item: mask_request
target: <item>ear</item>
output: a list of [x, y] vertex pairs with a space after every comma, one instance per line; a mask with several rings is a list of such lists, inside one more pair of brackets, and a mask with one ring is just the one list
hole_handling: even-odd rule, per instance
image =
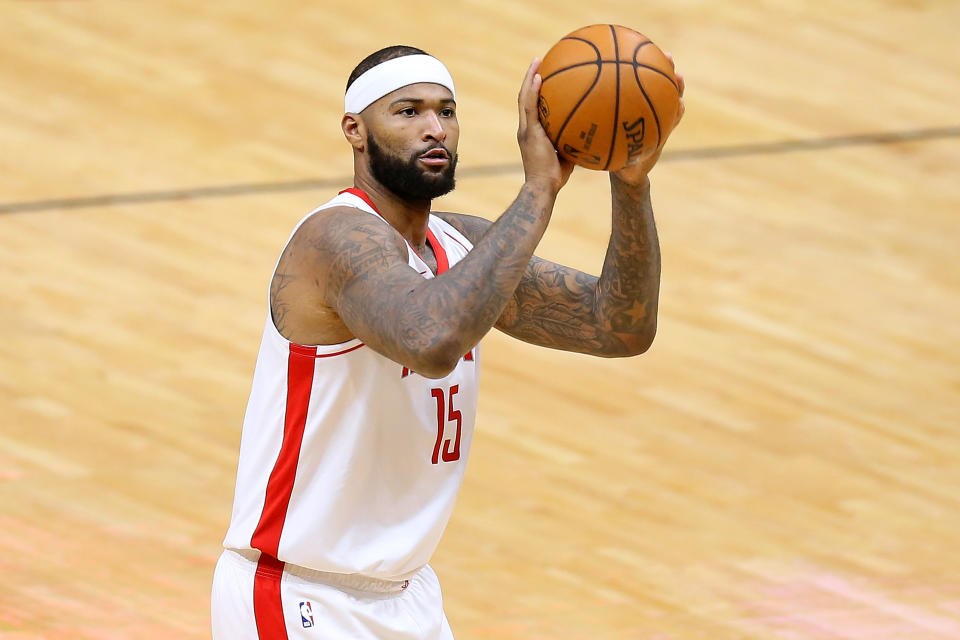
[[355, 150], [360, 151], [364, 151], [366, 135], [365, 125], [358, 114], [347, 113], [343, 117], [341, 124], [342, 130], [346, 139]]

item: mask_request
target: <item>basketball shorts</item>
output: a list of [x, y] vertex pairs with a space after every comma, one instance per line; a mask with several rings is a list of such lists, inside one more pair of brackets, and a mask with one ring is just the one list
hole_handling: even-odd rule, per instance
[[258, 552], [242, 552], [224, 550], [215, 569], [211, 600], [212, 640], [454, 640], [444, 612], [439, 582], [432, 568], [425, 566], [408, 581], [392, 582], [360, 576], [326, 573], [284, 564], [276, 560], [257, 562]]

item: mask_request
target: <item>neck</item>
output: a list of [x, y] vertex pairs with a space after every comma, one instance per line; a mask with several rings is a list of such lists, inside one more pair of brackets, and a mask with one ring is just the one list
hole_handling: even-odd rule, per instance
[[431, 200], [415, 201], [408, 201], [400, 198], [366, 173], [357, 171], [355, 175], [355, 186], [365, 192], [374, 204], [382, 217], [402, 235], [405, 239], [416, 247], [422, 247], [426, 241], [426, 236], [431, 204]]

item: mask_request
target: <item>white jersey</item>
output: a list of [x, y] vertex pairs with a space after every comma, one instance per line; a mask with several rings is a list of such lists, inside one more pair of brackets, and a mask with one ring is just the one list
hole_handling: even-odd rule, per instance
[[[455, 370], [442, 379], [427, 379], [374, 351], [358, 339], [334, 345], [306, 346], [289, 342], [276, 330], [269, 309], [243, 426], [233, 512], [224, 547], [240, 550], [259, 549], [262, 557], [326, 572], [364, 575], [387, 580], [406, 580], [428, 562], [450, 517], [462, 481], [474, 427], [477, 404], [479, 345], [463, 356]], [[473, 245], [443, 220], [430, 215], [428, 236], [441, 273], [463, 258]], [[333, 206], [352, 206], [380, 217], [364, 192], [350, 188], [309, 214]], [[408, 265], [426, 278], [435, 277], [423, 260], [408, 246]]]

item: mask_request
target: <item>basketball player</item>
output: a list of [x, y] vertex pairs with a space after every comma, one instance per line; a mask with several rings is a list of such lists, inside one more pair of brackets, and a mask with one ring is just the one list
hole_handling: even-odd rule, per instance
[[646, 175], [657, 158], [611, 175], [613, 230], [600, 278], [537, 258], [533, 253], [551, 217], [555, 199], [573, 167], [558, 156], [537, 119], [538, 61], [531, 63], [520, 89], [518, 138], [526, 180], [516, 199], [497, 221], [431, 210], [431, 200], [453, 189], [459, 132], [453, 80], [443, 64], [416, 48], [398, 46], [378, 51], [361, 62], [348, 80], [342, 130], [354, 154], [355, 184], [312, 212], [295, 229], [273, 273], [267, 317], [243, 428], [232, 518], [213, 582], [212, 621], [214, 639], [432, 640], [453, 638], [445, 616], [437, 577], [427, 564], [448, 521], [461, 484], [474, 429], [481, 339], [493, 326], [528, 343], [608, 357], [643, 353], [655, 337], [660, 261]]

